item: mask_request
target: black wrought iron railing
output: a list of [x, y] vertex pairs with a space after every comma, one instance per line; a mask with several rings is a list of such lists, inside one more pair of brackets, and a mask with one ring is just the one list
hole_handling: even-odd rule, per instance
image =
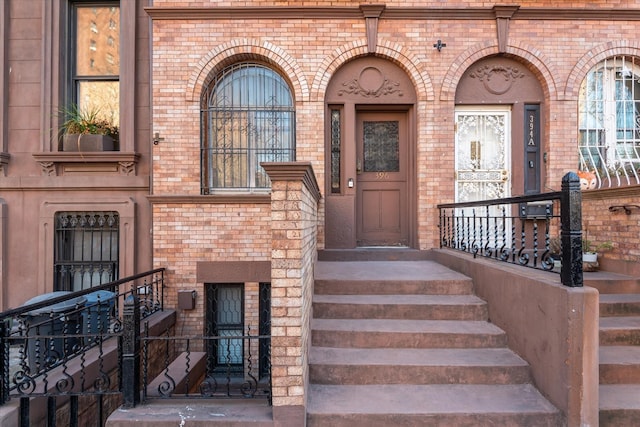
[[583, 285], [581, 199], [580, 180], [577, 174], [569, 173], [562, 178], [562, 191], [501, 199], [439, 205], [440, 248], [449, 248], [496, 260], [549, 271], [559, 271], [562, 283], [567, 286], [578, 287]]
[[98, 396], [94, 409], [101, 426], [105, 400], [112, 398], [119, 402], [121, 393], [121, 377], [119, 371], [124, 323], [123, 302], [132, 295], [140, 296], [139, 315], [145, 318], [163, 309], [164, 293], [164, 269], [160, 268], [78, 292], [57, 291], [31, 299], [23, 306], [0, 313], [0, 405], [15, 397], [20, 399], [20, 426], [31, 426], [30, 403], [32, 398], [47, 397], [48, 425], [54, 425], [59, 404], [58, 398], [69, 402], [69, 418], [78, 424], [79, 396]]
[[[26, 427], [41, 421], [32, 419], [30, 407], [33, 398], [47, 398], [46, 425], [56, 425], [62, 413], [71, 425], [92, 425], [103, 426], [110, 411], [121, 405], [132, 408], [145, 399], [160, 398], [264, 398], [271, 402], [270, 318], [261, 316], [259, 328], [224, 336], [186, 336], [175, 333], [175, 315], [164, 307], [165, 270], [161, 268], [79, 292], [57, 292], [39, 296], [24, 306], [0, 313], [0, 405], [17, 398], [21, 401], [18, 425]], [[87, 405], [88, 397], [96, 398]]]
[[[132, 294], [125, 300], [122, 357], [123, 397], [123, 406], [129, 408], [135, 407], [143, 400], [156, 397], [161, 398], [177, 397], [230, 398], [236, 397], [249, 398], [265, 397], [271, 403], [271, 375], [269, 355], [259, 354], [266, 349], [270, 349], [270, 335], [251, 335], [251, 329], [244, 335], [239, 334], [223, 336], [206, 335], [202, 336], [185, 336], [167, 333], [163, 336], [151, 336], [145, 324], [142, 336], [137, 336], [135, 331], [140, 331], [140, 313], [138, 309], [139, 301], [137, 295]], [[267, 366], [262, 366], [263, 360], [267, 360]], [[211, 347], [215, 347], [217, 351], [210, 351]]]
[[[264, 398], [271, 401], [271, 378], [270, 355], [260, 354], [265, 349], [269, 352], [271, 336], [265, 335], [251, 335], [250, 328], [246, 334], [231, 337], [213, 336], [177, 336], [155, 337], [145, 336], [142, 341], [143, 391], [143, 400], [174, 397], [187, 398]], [[164, 349], [162, 360], [155, 360], [151, 350], [154, 343], [160, 343], [159, 347]], [[161, 372], [154, 377], [148, 372], [153, 365], [161, 367]], [[212, 348], [217, 348], [218, 352], [202, 351]], [[266, 361], [266, 366], [261, 365]]]

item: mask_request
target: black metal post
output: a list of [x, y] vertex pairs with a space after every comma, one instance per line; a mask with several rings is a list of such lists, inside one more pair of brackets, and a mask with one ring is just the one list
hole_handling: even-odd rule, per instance
[[140, 401], [140, 342], [139, 338], [140, 330], [140, 305], [138, 296], [135, 290], [124, 300], [123, 312], [122, 369], [123, 406], [127, 408], [135, 407]]
[[30, 422], [30, 397], [20, 397], [20, 427], [30, 427], [31, 423]]
[[573, 172], [569, 172], [562, 178], [561, 213], [561, 242], [562, 248], [561, 271], [561, 281], [563, 285], [571, 287], [583, 287], [583, 282], [582, 239], [582, 220], [581, 216], [582, 198], [580, 187], [580, 181], [578, 175]]

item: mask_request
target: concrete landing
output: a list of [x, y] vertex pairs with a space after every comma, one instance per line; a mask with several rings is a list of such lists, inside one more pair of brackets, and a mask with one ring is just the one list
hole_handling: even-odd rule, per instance
[[216, 426], [234, 426], [273, 427], [272, 408], [268, 405], [266, 400], [201, 400], [158, 399], [147, 402], [131, 409], [120, 408], [110, 415], [105, 427], [129, 427], [133, 425], [139, 427], [211, 426], [214, 421]]
[[442, 280], [449, 281], [453, 280], [468, 281], [468, 277], [460, 273], [456, 272], [433, 261], [339, 261], [323, 261], [316, 264], [315, 277], [318, 280], [361, 281], [379, 281], [415, 281], [424, 280], [433, 281]]

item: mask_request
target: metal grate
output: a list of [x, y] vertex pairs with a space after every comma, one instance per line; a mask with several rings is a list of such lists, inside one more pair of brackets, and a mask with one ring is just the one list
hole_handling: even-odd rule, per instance
[[580, 170], [594, 174], [592, 187], [612, 187], [639, 183], [640, 149], [640, 60], [627, 56], [616, 56], [601, 62], [590, 71], [581, 85], [579, 97], [579, 138]]
[[223, 70], [210, 84], [203, 94], [201, 115], [202, 131], [202, 194], [209, 194], [218, 189], [250, 189], [269, 188], [271, 183], [260, 162], [282, 162], [295, 160], [295, 111], [290, 88], [284, 79], [274, 71], [258, 63], [243, 63], [233, 65]]
[[117, 212], [58, 212], [55, 217], [56, 231], [55, 235], [54, 286], [55, 291], [77, 291], [113, 281], [118, 279], [119, 233], [119, 217]]
[[207, 314], [206, 335], [224, 337], [218, 340], [207, 341], [208, 349], [208, 372], [214, 372], [229, 369], [242, 375], [243, 359], [243, 339], [234, 337], [242, 337], [244, 332], [244, 293], [243, 285], [233, 284], [207, 284], [206, 289], [206, 300]]

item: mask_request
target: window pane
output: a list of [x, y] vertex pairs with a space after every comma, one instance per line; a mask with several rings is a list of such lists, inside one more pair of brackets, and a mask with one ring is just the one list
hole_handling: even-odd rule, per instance
[[106, 6], [101, 7], [91, 6], [89, 7], [77, 7], [76, 12], [76, 76], [119, 76], [119, 8]]
[[78, 84], [78, 96], [77, 103], [80, 111], [96, 112], [98, 117], [105, 119], [119, 127], [119, 81], [80, 81]]
[[396, 121], [378, 121], [374, 122], [368, 121], [363, 122], [364, 148], [364, 172], [399, 172], [399, 123]]
[[335, 110], [331, 110], [331, 189], [332, 193], [338, 193], [341, 191], [340, 184], [341, 177], [340, 173], [341, 163], [341, 110], [333, 109]]

